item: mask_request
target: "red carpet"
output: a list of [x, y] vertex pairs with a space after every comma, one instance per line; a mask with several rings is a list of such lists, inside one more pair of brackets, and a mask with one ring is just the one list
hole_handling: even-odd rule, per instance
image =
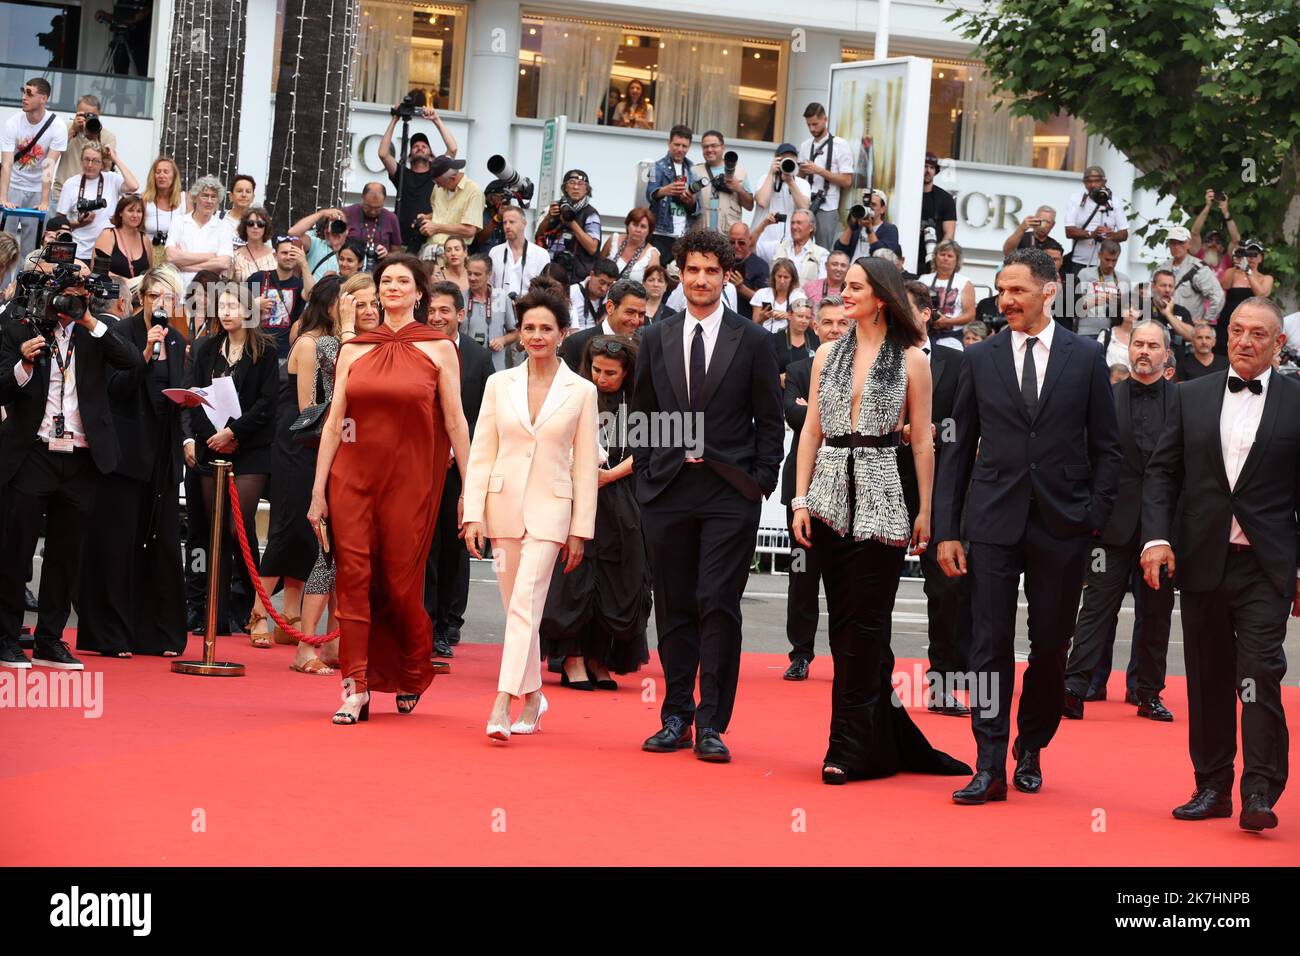
[[[638, 681], [623, 677], [618, 693], [569, 692], [546, 677], [551, 708], [539, 735], [492, 745], [483, 733], [495, 686], [499, 647], [461, 644], [450, 676], [439, 677], [412, 717], [396, 715], [392, 696], [376, 696], [369, 724], [338, 728], [327, 721], [339, 699], [339, 680], [291, 673], [289, 646], [259, 651], [240, 638], [222, 638], [217, 657], [248, 663], [247, 678], [223, 679], [176, 675], [157, 657], [116, 662], [85, 654], [88, 670], [104, 672], [102, 718], [67, 709], [0, 710], [0, 807], [0, 864], [7, 865], [715, 865], [1294, 865], [1300, 862], [1300, 803], [1283, 798], [1280, 829], [1261, 835], [1243, 833], [1234, 818], [1200, 823], [1176, 822], [1168, 811], [1191, 793], [1184, 682], [1175, 677], [1165, 698], [1178, 722], [1154, 725], [1120, 702], [1089, 704], [1085, 722], [1066, 722], [1044, 757], [1045, 789], [1034, 798], [1012, 791], [1008, 803], [958, 808], [947, 795], [965, 780], [913, 775], [827, 788], [818, 777], [828, 724], [831, 661], [820, 657], [803, 685], [782, 681], [783, 656], [746, 654], [730, 744], [736, 759], [728, 766], [702, 764], [688, 752], [659, 756], [639, 751], [639, 742], [657, 728], [658, 704], [644, 701]], [[967, 721], [918, 713], [915, 719], [936, 746], [972, 763], [974, 748]], [[1283, 696], [1292, 716], [1300, 713], [1300, 690], [1287, 686]], [[662, 687], [657, 663], [641, 675]], [[1122, 695], [1122, 673], [1115, 673], [1109, 693]]]

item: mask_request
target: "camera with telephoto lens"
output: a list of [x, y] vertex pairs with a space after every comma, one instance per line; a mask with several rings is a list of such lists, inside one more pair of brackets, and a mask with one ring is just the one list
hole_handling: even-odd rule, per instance
[[781, 160], [779, 166], [779, 170], [782, 175], [795, 175], [798, 170], [798, 162], [793, 158], [788, 156]]
[[938, 224], [932, 220], [921, 220], [921, 234], [924, 247], [924, 263], [932, 262], [934, 255], [934, 251], [938, 243]]
[[339, 219], [331, 219], [327, 227], [329, 232], [336, 236], [345, 235], [348, 231], [348, 226], [345, 220]]
[[531, 180], [522, 176], [510, 166], [505, 157], [501, 155], [492, 155], [486, 165], [490, 173], [500, 182], [500, 186], [522, 207], [527, 208], [534, 194], [535, 188]]
[[1097, 206], [1109, 206], [1113, 198], [1113, 194], [1109, 188], [1102, 186], [1090, 191], [1089, 196]]
[[691, 192], [698, 193], [710, 185], [712, 181], [710, 177], [702, 177], [692, 180], [688, 180], [688, 186]]
[[861, 225], [862, 223], [874, 220], [875, 216], [874, 208], [870, 204], [870, 192], [864, 192], [860, 202], [851, 206], [848, 212], [848, 219], [851, 226]]
[[81, 198], [76, 201], [75, 210], [79, 216], [102, 209], [106, 209], [107, 205], [107, 200], [101, 197], [96, 199]]
[[709, 183], [715, 193], [720, 194], [733, 192], [726, 184], [727, 179], [734, 178], [739, 158], [735, 151], [728, 150], [724, 154], [724, 168], [722, 173], [710, 176]]
[[92, 114], [85, 117], [84, 122], [84, 127], [88, 138], [94, 139], [98, 139], [103, 131], [102, 123], [97, 115]]

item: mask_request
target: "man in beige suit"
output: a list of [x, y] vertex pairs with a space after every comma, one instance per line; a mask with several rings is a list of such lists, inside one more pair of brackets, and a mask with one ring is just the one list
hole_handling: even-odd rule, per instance
[[[497, 699], [487, 731], [492, 738], [506, 741], [512, 733], [534, 733], [547, 706], [541, 691], [539, 628], [557, 556], [564, 558], [566, 573], [581, 562], [584, 541], [593, 538], [597, 495], [597, 390], [560, 361], [556, 352], [569, 321], [568, 303], [560, 296], [539, 290], [516, 300], [520, 337], [529, 357], [521, 366], [494, 374], [488, 380], [468, 462], [463, 516], [466, 544], [474, 558], [481, 556], [484, 533], [492, 540], [499, 586], [507, 617]], [[528, 697], [520, 720], [509, 726], [509, 704], [514, 697]]]

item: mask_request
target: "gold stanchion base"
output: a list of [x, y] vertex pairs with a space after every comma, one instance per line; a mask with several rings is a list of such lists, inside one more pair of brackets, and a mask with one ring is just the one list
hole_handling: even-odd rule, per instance
[[207, 676], [238, 677], [245, 676], [245, 665], [231, 662], [219, 662], [207, 663], [201, 660], [191, 661], [173, 661], [171, 665], [172, 672], [192, 675]]

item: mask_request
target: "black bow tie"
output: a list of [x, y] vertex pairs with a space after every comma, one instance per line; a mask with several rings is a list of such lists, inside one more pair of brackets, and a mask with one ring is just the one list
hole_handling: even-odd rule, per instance
[[1159, 393], [1159, 382], [1148, 384], [1144, 384], [1134, 380], [1131, 382], [1132, 394], [1136, 397], [1158, 397]]
[[1229, 391], [1235, 394], [1245, 389], [1256, 395], [1262, 394], [1262, 382], [1257, 379], [1247, 381], [1235, 376], [1229, 376], [1228, 381]]

